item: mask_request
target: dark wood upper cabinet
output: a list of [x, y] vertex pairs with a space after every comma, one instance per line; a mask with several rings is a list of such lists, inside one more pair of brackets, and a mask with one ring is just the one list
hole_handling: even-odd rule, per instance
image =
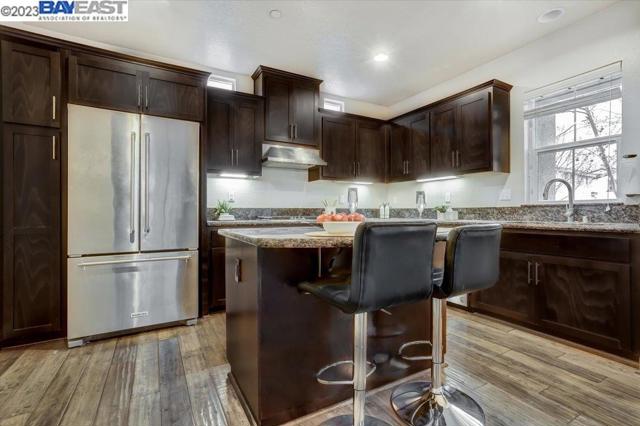
[[312, 78], [263, 66], [259, 66], [252, 76], [254, 80], [254, 93], [265, 97], [265, 139], [270, 142], [301, 145], [317, 147], [320, 142], [320, 131], [318, 107], [319, 103], [319, 87], [322, 81]]
[[388, 167], [388, 180], [392, 182], [398, 181], [407, 180], [407, 163], [409, 155], [410, 137], [405, 123], [393, 123], [390, 127], [390, 135], [388, 153], [389, 162]]
[[46, 49], [4, 40], [1, 42], [2, 72], [2, 95], [3, 118], [5, 122], [53, 127], [60, 127], [61, 75], [60, 53], [56, 50]]
[[2, 167], [3, 171], [3, 238], [2, 323], [2, 345], [8, 345], [62, 336], [61, 239], [61, 180], [59, 131], [42, 127], [4, 125], [4, 131]]
[[358, 181], [373, 182], [384, 182], [386, 173], [386, 158], [385, 127], [382, 123], [375, 121], [356, 120], [356, 178]]
[[207, 103], [207, 140], [206, 147], [207, 171], [213, 173], [230, 172], [248, 174], [254, 176], [261, 174], [262, 166], [261, 160], [264, 129], [264, 99], [258, 96], [228, 91], [220, 89], [208, 88]]
[[193, 121], [202, 121], [204, 117], [205, 83], [202, 79], [171, 71], [149, 68], [143, 75], [143, 86], [144, 90], [143, 97], [144, 102], [143, 111], [147, 114]]
[[[407, 138], [411, 147], [403, 146], [404, 159], [392, 151], [401, 145], [393, 142], [393, 134], [389, 158], [390, 180], [394, 181], [462, 174], [482, 171], [509, 172], [509, 138], [510, 118], [509, 93], [511, 86], [496, 79], [405, 114], [392, 120], [394, 124], [408, 129]], [[427, 127], [425, 119], [430, 122]]]
[[452, 174], [455, 167], [456, 162], [455, 154], [458, 128], [457, 111], [457, 106], [454, 101], [440, 106], [431, 110], [431, 145], [430, 149], [431, 155], [431, 175], [435, 176], [448, 174]]
[[74, 51], [69, 57], [69, 74], [68, 78], [69, 102], [91, 106], [193, 121], [202, 121], [204, 117], [204, 108], [206, 80], [201, 76], [194, 76], [170, 70], [166, 70], [114, 58]]
[[328, 166], [320, 167], [314, 167], [309, 170], [309, 181], [325, 179], [370, 182], [384, 182], [386, 174], [386, 123], [382, 121], [357, 115], [330, 111], [321, 109], [321, 130], [321, 156]]
[[83, 53], [75, 53], [70, 55], [68, 60], [69, 68], [68, 82], [69, 92], [69, 102], [83, 105], [113, 109], [128, 112], [140, 112], [143, 104], [143, 72], [130, 62]]
[[429, 174], [430, 170], [430, 131], [429, 112], [419, 114], [409, 120], [410, 157], [407, 170], [408, 174], [414, 178], [420, 178]]
[[327, 166], [322, 167], [322, 178], [354, 180], [356, 177], [356, 157], [355, 134], [355, 121], [349, 118], [327, 117], [322, 117], [322, 154], [323, 160], [327, 162]]
[[490, 106], [491, 94], [489, 91], [481, 91], [481, 92], [468, 95], [458, 100], [458, 107], [459, 115], [457, 140], [456, 165], [460, 172], [471, 172], [477, 170], [481, 171], [491, 167], [491, 104]]

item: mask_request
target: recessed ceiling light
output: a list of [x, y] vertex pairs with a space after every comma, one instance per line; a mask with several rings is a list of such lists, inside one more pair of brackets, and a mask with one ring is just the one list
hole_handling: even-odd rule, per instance
[[274, 9], [269, 11], [269, 16], [274, 19], [279, 19], [282, 15], [281, 11], [277, 9]]
[[537, 21], [540, 23], [549, 23], [558, 19], [562, 16], [563, 16], [565, 12], [563, 8], [556, 8], [548, 10], [539, 16], [538, 15]]
[[375, 55], [373, 59], [378, 62], [384, 62], [388, 60], [389, 59], [389, 55], [385, 53], [379, 53]]

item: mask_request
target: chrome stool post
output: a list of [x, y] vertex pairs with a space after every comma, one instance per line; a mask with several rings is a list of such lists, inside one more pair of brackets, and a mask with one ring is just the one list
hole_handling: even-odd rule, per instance
[[[419, 381], [402, 384], [393, 390], [391, 397], [391, 405], [398, 417], [405, 423], [412, 426], [485, 426], [485, 413], [478, 403], [466, 394], [444, 383], [444, 334], [442, 317], [445, 312], [448, 297], [488, 288], [494, 285], [498, 278], [498, 266], [501, 225], [469, 225], [452, 230], [447, 241], [446, 264], [444, 274], [432, 297], [432, 354], [431, 381]], [[403, 347], [413, 342], [409, 342], [398, 351], [401, 356]]]

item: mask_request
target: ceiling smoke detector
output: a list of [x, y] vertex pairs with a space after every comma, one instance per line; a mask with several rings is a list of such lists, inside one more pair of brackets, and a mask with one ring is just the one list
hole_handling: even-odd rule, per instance
[[389, 59], [389, 55], [385, 53], [378, 53], [372, 58], [377, 62], [384, 62], [388, 60]]
[[282, 12], [281, 11], [277, 9], [273, 9], [268, 12], [269, 16], [274, 19], [278, 19], [282, 16]]
[[556, 8], [548, 10], [539, 16], [538, 15], [537, 21], [544, 24], [549, 23], [558, 19], [562, 16], [563, 16], [565, 12], [563, 8]]

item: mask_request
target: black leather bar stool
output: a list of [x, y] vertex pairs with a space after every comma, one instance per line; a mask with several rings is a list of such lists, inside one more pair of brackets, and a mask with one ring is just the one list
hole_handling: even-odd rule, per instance
[[407, 424], [415, 426], [485, 426], [485, 415], [479, 404], [466, 394], [450, 386], [444, 384], [443, 369], [444, 358], [443, 349], [443, 331], [442, 314], [446, 306], [447, 298], [485, 289], [491, 287], [497, 282], [499, 275], [499, 255], [502, 226], [497, 224], [488, 225], [470, 225], [455, 228], [451, 230], [447, 239], [444, 273], [440, 272], [441, 279], [437, 278], [438, 271], [434, 272], [434, 287], [432, 305], [433, 327], [432, 332], [432, 356], [431, 381], [412, 382], [401, 385], [394, 390], [391, 397], [392, 406], [397, 415]]
[[[322, 424], [328, 425], [353, 426], [388, 425], [385, 421], [365, 415], [365, 401], [366, 379], [375, 369], [374, 363], [367, 374], [366, 346], [367, 340], [367, 313], [402, 304], [415, 302], [430, 298], [433, 290], [432, 277], [432, 260], [436, 234], [436, 224], [428, 222], [374, 223], [365, 222], [358, 227], [354, 238], [351, 270], [342, 276], [333, 276], [313, 282], [305, 282], [298, 285], [299, 289], [311, 294], [349, 314], [354, 314], [353, 360], [338, 362], [323, 368], [316, 375], [319, 382], [325, 384], [353, 384], [353, 414], [335, 417]], [[353, 375], [350, 381], [331, 381], [323, 379], [321, 375], [329, 368], [346, 363], [353, 364]]]

